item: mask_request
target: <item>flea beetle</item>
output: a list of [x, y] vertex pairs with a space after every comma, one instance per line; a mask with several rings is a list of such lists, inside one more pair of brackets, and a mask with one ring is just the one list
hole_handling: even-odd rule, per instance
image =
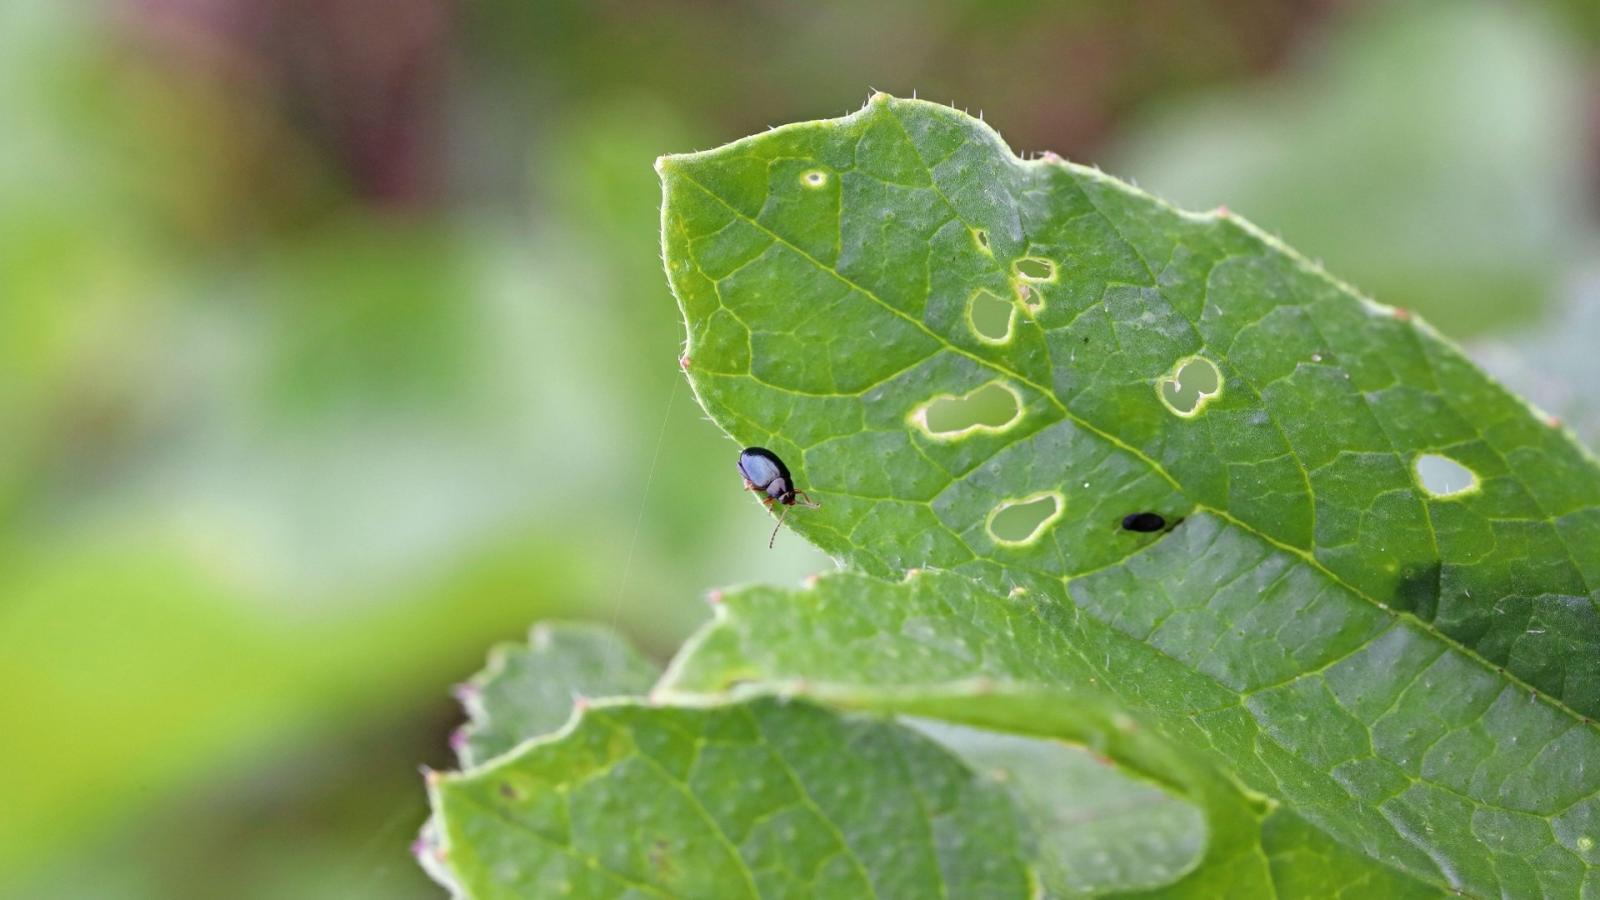
[[806, 493], [795, 488], [791, 474], [781, 459], [772, 451], [759, 447], [749, 447], [741, 451], [738, 460], [738, 467], [743, 477], [746, 490], [764, 493], [763, 502], [770, 507], [774, 503], [781, 504], [784, 508], [769, 540], [769, 549], [774, 545], [776, 535], [781, 526], [789, 508], [795, 505], [802, 497], [804, 505], [816, 509], [821, 505], [813, 502]]
[[1126, 516], [1122, 522], [1122, 527], [1126, 530], [1136, 532], [1155, 532], [1166, 528], [1166, 520], [1158, 514], [1151, 512], [1141, 512]]

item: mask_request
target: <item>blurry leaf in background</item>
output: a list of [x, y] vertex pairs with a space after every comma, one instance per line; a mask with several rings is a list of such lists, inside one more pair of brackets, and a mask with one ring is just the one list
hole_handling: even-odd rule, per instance
[[1593, 452], [1600, 450], [1600, 352], [1600, 266], [1591, 265], [1572, 277], [1549, 316], [1539, 323], [1508, 333], [1482, 337], [1468, 345], [1471, 356], [1493, 376], [1565, 423]]
[[[73, 849], [92, 839], [105, 866], [169, 867], [180, 881], [155, 879], [154, 896], [175, 897], [200, 821], [171, 832], [141, 826], [183, 808], [227, 823], [237, 810], [204, 798], [262, 760], [415, 713], [477, 664], [484, 646], [552, 613], [622, 620], [659, 650], [705, 615], [697, 593], [717, 577], [796, 577], [822, 558], [799, 542], [765, 553], [766, 514], [737, 490], [732, 446], [704, 426], [677, 382], [677, 336], [654, 246], [658, 191], [649, 164], [675, 119], [658, 111], [656, 131], [627, 130], [629, 115], [596, 113], [588, 145], [533, 173], [539, 185], [586, 182], [594, 219], [562, 224], [584, 195], [572, 193], [562, 213], [525, 222], [513, 192], [475, 215], [383, 216], [353, 208], [278, 232], [201, 225], [283, 185], [214, 171], [204, 149], [229, 146], [245, 108], [208, 118], [204, 94], [150, 94], [167, 112], [106, 118], [101, 104], [63, 106], [29, 92], [61, 83], [125, 92], [158, 77], [137, 57], [107, 56], [101, 35], [63, 6], [8, 7], [3, 95], [6, 116], [30, 123], [23, 142], [0, 141], [0, 266], [5, 434], [0, 633], [28, 636], [0, 665], [16, 690], [0, 712], [24, 740], [7, 744], [0, 763], [30, 775], [0, 818], [0, 893], [59, 883], [67, 869], [97, 897], [113, 884], [132, 897], [137, 878], [95, 872]], [[394, 784], [305, 858], [338, 859], [387, 822], [426, 742], [392, 745], [360, 764]], [[400, 808], [413, 816], [384, 849], [405, 885], [428, 890], [403, 851], [421, 807], [408, 795]], [[307, 759], [301, 782], [338, 778], [337, 755]], [[168, 170], [129, 172], [126, 147], [166, 145], [131, 159]], [[114, 125], [124, 130], [111, 145], [95, 136]]]
[[1375, 4], [1350, 12], [1289, 78], [1176, 101], [1169, 110], [1125, 131], [1106, 168], [1190, 209], [1228, 206], [1279, 235], [1380, 301], [1416, 309], [1453, 337], [1534, 319], [1592, 226], [1584, 202], [1583, 111], [1576, 49], [1555, 20], [1538, 6], [1437, 0], [1426, 2]]

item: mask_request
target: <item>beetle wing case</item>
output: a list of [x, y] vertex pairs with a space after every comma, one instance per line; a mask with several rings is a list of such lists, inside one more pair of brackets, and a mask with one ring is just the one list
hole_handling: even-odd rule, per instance
[[738, 463], [741, 474], [755, 486], [765, 489], [777, 479], [783, 479], [786, 487], [790, 479], [787, 469], [777, 457], [763, 448], [751, 447], [741, 452]]

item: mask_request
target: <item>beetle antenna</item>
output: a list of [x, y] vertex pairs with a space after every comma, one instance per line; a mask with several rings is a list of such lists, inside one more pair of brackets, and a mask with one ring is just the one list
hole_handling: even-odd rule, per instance
[[775, 541], [776, 535], [781, 528], [788, 511], [792, 507], [785, 505], [769, 540], [769, 550], [773, 549]]
[[822, 504], [814, 502], [804, 491], [795, 490], [795, 495], [805, 498], [805, 504], [810, 508], [820, 508]]

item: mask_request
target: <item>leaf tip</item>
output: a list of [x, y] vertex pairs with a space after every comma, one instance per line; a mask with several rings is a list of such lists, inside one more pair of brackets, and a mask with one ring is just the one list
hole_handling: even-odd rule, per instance
[[683, 158], [683, 154], [663, 154], [656, 158], [653, 165], [656, 172], [663, 180], [677, 170]]

